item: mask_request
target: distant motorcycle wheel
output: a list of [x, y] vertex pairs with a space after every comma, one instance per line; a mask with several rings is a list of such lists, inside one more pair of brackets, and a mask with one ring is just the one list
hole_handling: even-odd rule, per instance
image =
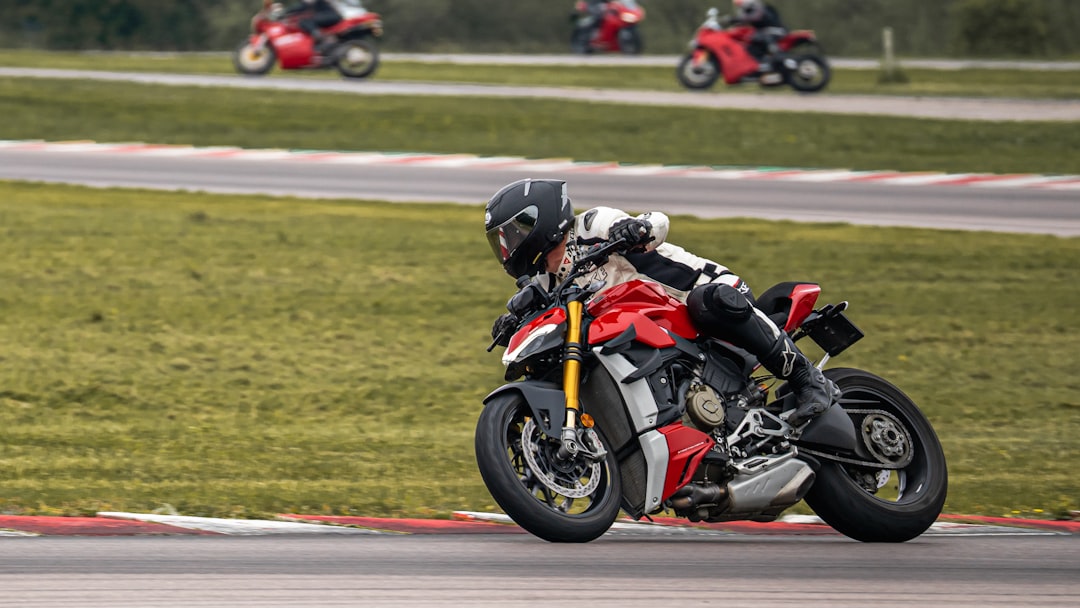
[[720, 76], [720, 67], [716, 59], [711, 53], [698, 65], [694, 65], [694, 54], [690, 53], [682, 59], [677, 69], [677, 77], [680, 83], [687, 88], [698, 90], [707, 89], [713, 86]]
[[276, 54], [271, 46], [264, 44], [261, 48], [252, 45], [250, 41], [245, 41], [233, 52], [233, 60], [234, 66], [239, 73], [249, 75], [263, 75], [269, 72], [274, 66], [276, 62]]
[[831, 78], [831, 71], [826, 61], [818, 55], [807, 54], [790, 57], [784, 60], [787, 65], [786, 79], [792, 88], [800, 92], [817, 92], [823, 89], [829, 82]]
[[614, 522], [620, 510], [621, 484], [614, 455], [601, 435], [600, 440], [609, 451], [602, 461], [592, 462], [578, 454], [561, 460], [557, 455], [561, 444], [560, 439], [547, 436], [538, 426], [528, 405], [518, 393], [508, 392], [496, 397], [487, 404], [478, 419], [475, 437], [475, 450], [478, 467], [485, 484], [494, 499], [512, 520], [534, 535], [550, 542], [588, 542], [604, 534]]
[[643, 41], [640, 33], [636, 27], [628, 27], [621, 30], [618, 35], [620, 49], [623, 54], [632, 55], [640, 55], [643, 51]]
[[335, 51], [336, 65], [339, 72], [346, 78], [360, 79], [370, 76], [377, 69], [380, 59], [379, 50], [373, 41], [366, 39], [345, 40]]
[[571, 35], [570, 45], [572, 53], [582, 55], [591, 53], [591, 42], [592, 32], [591, 28], [583, 27], [580, 26], [575, 28]]
[[855, 426], [858, 445], [856, 461], [879, 462], [882, 466], [867, 466], [821, 459], [822, 465], [805, 500], [818, 516], [842, 534], [861, 542], [903, 542], [919, 536], [935, 522], [943, 507], [947, 491], [947, 467], [942, 447], [930, 423], [914, 402], [896, 387], [882, 378], [861, 370], [845, 368], [825, 369], [825, 374], [843, 391], [839, 404], [851, 418]]

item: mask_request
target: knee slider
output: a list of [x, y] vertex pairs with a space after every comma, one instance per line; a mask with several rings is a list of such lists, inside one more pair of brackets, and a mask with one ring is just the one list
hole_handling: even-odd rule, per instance
[[703, 304], [712, 314], [723, 320], [731, 322], [744, 322], [752, 315], [752, 305], [746, 297], [732, 286], [720, 283], [722, 284], [710, 284], [703, 287]]

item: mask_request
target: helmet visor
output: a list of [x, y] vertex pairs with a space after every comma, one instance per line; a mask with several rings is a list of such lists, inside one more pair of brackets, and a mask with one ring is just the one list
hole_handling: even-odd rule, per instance
[[539, 213], [538, 206], [530, 205], [508, 220], [487, 230], [487, 236], [490, 245], [498, 260], [505, 266], [517, 250], [532, 232], [536, 225]]

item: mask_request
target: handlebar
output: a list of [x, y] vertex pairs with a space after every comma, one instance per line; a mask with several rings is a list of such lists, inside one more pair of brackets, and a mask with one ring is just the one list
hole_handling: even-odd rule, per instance
[[[629, 242], [625, 239], [617, 239], [594, 245], [580, 258], [574, 262], [566, 278], [547, 294], [528, 276], [519, 277], [516, 283], [519, 289], [508, 301], [507, 306], [508, 311], [525, 320], [531, 313], [549, 308], [553, 301], [569, 300], [575, 297], [585, 298], [599, 290], [599, 286], [589, 286], [573, 296], [565, 297], [565, 294], [577, 279], [593, 268], [604, 265], [616, 250], [628, 248]], [[491, 351], [505, 335], [499, 334], [486, 351]]]

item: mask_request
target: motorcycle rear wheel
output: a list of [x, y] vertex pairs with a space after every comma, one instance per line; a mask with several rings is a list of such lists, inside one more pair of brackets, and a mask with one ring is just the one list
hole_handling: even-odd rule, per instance
[[720, 77], [720, 66], [714, 56], [710, 52], [705, 61], [697, 66], [693, 65], [693, 52], [685, 56], [680, 62], [677, 69], [677, 77], [680, 83], [688, 89], [703, 90], [712, 87]]
[[793, 61], [795, 66], [787, 71], [786, 78], [789, 85], [797, 91], [806, 93], [817, 92], [825, 88], [831, 79], [831, 71], [826, 61], [820, 56], [809, 54], [792, 56], [784, 61]]
[[343, 41], [334, 51], [335, 64], [341, 75], [347, 78], [358, 79], [365, 78], [374, 73], [380, 63], [380, 57], [377, 45], [371, 40], [364, 38]]
[[[523, 528], [539, 538], [552, 542], [588, 542], [604, 534], [614, 522], [620, 510], [621, 486], [616, 460], [610, 450], [601, 462], [592, 464], [579, 457], [562, 463], [553, 459], [560, 439], [548, 437], [531, 421], [532, 411], [519, 393], [509, 392], [496, 397], [486, 405], [477, 422], [475, 438], [475, 450], [478, 467], [489, 492], [505, 513]], [[536, 471], [529, 463], [530, 458], [538, 464]], [[601, 444], [608, 445], [601, 435]]]
[[940, 442], [930, 423], [914, 402], [895, 386], [878, 376], [858, 369], [838, 368], [825, 371], [825, 375], [838, 385], [843, 395], [838, 403], [852, 418], [862, 453], [900, 468], [876, 468], [823, 460], [815, 482], [804, 499], [814, 512], [833, 528], [851, 538], [864, 542], [905, 542], [925, 532], [941, 513], [947, 494], [947, 465]]
[[245, 41], [236, 48], [232, 56], [234, 67], [239, 73], [247, 75], [265, 75], [273, 68], [277, 60], [276, 54], [272, 47], [267, 44], [260, 49], [255, 48], [249, 41]]

